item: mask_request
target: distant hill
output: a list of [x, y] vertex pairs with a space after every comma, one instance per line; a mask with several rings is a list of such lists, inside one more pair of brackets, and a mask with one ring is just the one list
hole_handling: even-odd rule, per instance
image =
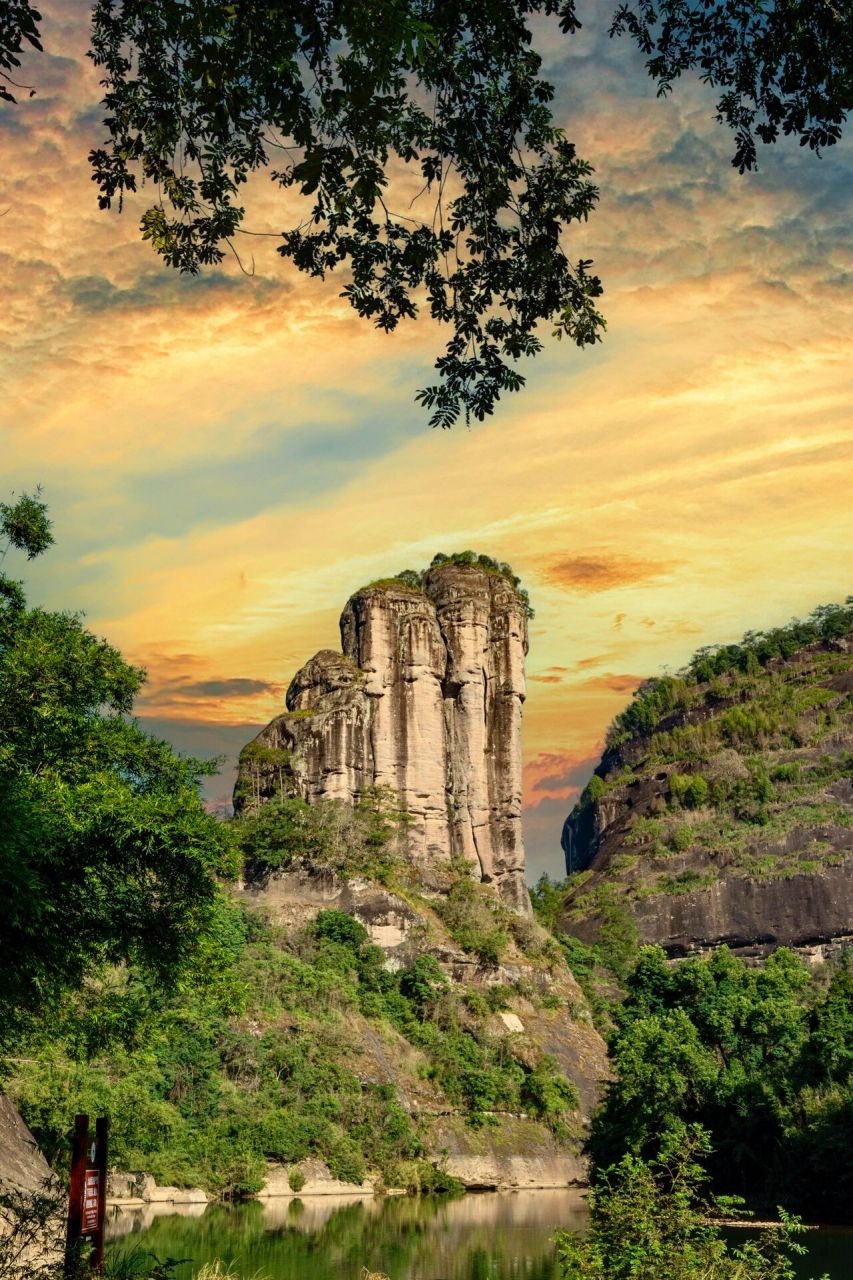
[[748, 634], [740, 644], [700, 650], [681, 674], [647, 681], [609, 729], [604, 757], [563, 829], [568, 871], [560, 928], [588, 940], [595, 937], [602, 910], [619, 908], [634, 918], [641, 940], [658, 943], [675, 956], [727, 944], [744, 954], [762, 955], [779, 944], [826, 953], [853, 939], [853, 596], [843, 605], [822, 606], [807, 619], [769, 632]]

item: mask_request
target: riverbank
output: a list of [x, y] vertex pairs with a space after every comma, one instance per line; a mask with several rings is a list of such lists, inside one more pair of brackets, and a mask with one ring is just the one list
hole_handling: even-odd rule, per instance
[[[475, 1132], [455, 1123], [455, 1116], [444, 1119], [441, 1174], [467, 1192], [555, 1190], [587, 1186], [587, 1165], [581, 1157], [562, 1151], [551, 1135], [536, 1134], [537, 1142], [525, 1156], [501, 1149], [489, 1133]], [[411, 1188], [388, 1186], [378, 1177], [367, 1177], [359, 1183], [347, 1182], [335, 1177], [325, 1162], [312, 1156], [290, 1166], [269, 1165], [263, 1185], [250, 1199], [309, 1199], [316, 1196], [354, 1197], [410, 1194]], [[112, 1171], [108, 1183], [107, 1204], [116, 1207], [140, 1207], [150, 1204], [205, 1204], [218, 1200], [201, 1188], [179, 1188], [175, 1186], [159, 1186], [150, 1174]], [[519, 1125], [529, 1146], [533, 1145], [525, 1118], [510, 1117], [504, 1122]]]
[[[114, 1209], [108, 1224], [109, 1248], [121, 1251], [133, 1243], [158, 1255], [192, 1260], [179, 1267], [175, 1280], [186, 1280], [207, 1261], [239, 1259], [240, 1273], [262, 1272], [279, 1280], [359, 1280], [362, 1266], [390, 1275], [393, 1280], [473, 1280], [487, 1274], [490, 1280], [516, 1280], [519, 1274], [534, 1276], [539, 1280], [559, 1280], [551, 1237], [559, 1228], [584, 1232], [588, 1217], [585, 1193], [580, 1187], [466, 1194], [454, 1199], [430, 1196], [293, 1196], [235, 1205], [150, 1205], [138, 1210]], [[833, 1280], [853, 1280], [853, 1230], [818, 1227], [807, 1235], [808, 1255], [797, 1262], [797, 1280], [829, 1274]]]
[[292, 1195], [231, 1205], [217, 1202], [207, 1204], [154, 1202], [142, 1205], [112, 1203], [108, 1210], [107, 1238], [114, 1243], [133, 1233], [135, 1244], [140, 1234], [153, 1229], [150, 1246], [143, 1235], [140, 1241], [144, 1248], [175, 1240], [188, 1247], [193, 1236], [193, 1224], [205, 1219], [198, 1239], [205, 1256], [192, 1255], [196, 1264], [206, 1262], [211, 1242], [222, 1246], [222, 1256], [233, 1256], [237, 1241], [242, 1246], [262, 1243], [264, 1234], [282, 1227], [311, 1237], [323, 1232], [334, 1219], [337, 1228], [383, 1224], [394, 1235], [397, 1230], [420, 1228], [428, 1223], [445, 1236], [472, 1231], [535, 1232], [541, 1235], [564, 1225], [581, 1231], [587, 1220], [586, 1200], [581, 1189], [565, 1187], [518, 1191], [472, 1192], [456, 1197], [377, 1195], [353, 1190], [347, 1194]]

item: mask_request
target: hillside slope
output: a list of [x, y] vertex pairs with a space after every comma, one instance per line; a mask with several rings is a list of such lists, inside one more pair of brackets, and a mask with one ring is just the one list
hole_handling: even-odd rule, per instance
[[564, 845], [570, 866], [560, 927], [585, 939], [594, 938], [604, 908], [631, 913], [643, 941], [658, 943], [675, 956], [726, 943], [744, 954], [763, 954], [781, 944], [823, 953], [853, 939], [853, 601], [823, 608], [806, 620], [715, 650], [700, 650], [680, 676], [647, 681], [611, 727], [603, 760], [565, 826]]
[[218, 934], [194, 977], [166, 1000], [147, 991], [134, 973], [117, 970], [107, 982], [85, 991], [60, 1031], [32, 1057], [20, 1060], [7, 1088], [54, 1167], [66, 1165], [67, 1116], [77, 1110], [111, 1116], [111, 1157], [117, 1168], [151, 1173], [160, 1184], [195, 1186], [228, 1198], [300, 1187], [323, 1163], [333, 1177], [347, 1183], [441, 1190], [457, 1182], [472, 1188], [564, 1185], [586, 1180], [582, 1141], [607, 1065], [604, 1044], [592, 1024], [587, 1003], [553, 939], [532, 921], [502, 906], [494, 894], [462, 874], [447, 895], [426, 896], [409, 884], [382, 885], [363, 875], [343, 876], [305, 863], [252, 881], [224, 901]]

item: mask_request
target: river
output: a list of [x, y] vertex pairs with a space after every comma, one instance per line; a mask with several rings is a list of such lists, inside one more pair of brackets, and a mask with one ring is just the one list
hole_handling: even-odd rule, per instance
[[[509, 1193], [470, 1194], [459, 1199], [392, 1197], [385, 1199], [320, 1197], [229, 1206], [215, 1205], [180, 1212], [161, 1210], [113, 1211], [109, 1226], [110, 1249], [124, 1251], [140, 1245], [158, 1256], [185, 1260], [175, 1271], [175, 1280], [187, 1280], [204, 1262], [218, 1258], [233, 1263], [240, 1276], [285, 1280], [359, 1280], [362, 1267], [386, 1273], [394, 1280], [558, 1280], [551, 1236], [560, 1227], [582, 1230], [587, 1216], [582, 1194], [574, 1189]], [[810, 1257], [797, 1267], [798, 1277], [819, 1277], [826, 1271], [833, 1280], [853, 1280], [853, 1230], [821, 1228], [805, 1235]]]

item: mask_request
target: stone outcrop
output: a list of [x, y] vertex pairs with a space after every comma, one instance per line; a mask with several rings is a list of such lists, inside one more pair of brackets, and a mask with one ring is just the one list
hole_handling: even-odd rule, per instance
[[251, 793], [261, 801], [284, 790], [312, 802], [323, 797], [354, 803], [370, 788], [389, 788], [411, 819], [407, 834], [408, 855], [427, 880], [457, 854], [468, 860], [476, 876], [495, 885], [504, 901], [518, 910], [529, 911], [521, 827], [521, 726], [525, 687], [524, 662], [528, 644], [526, 605], [506, 576], [474, 565], [443, 563], [427, 571], [421, 588], [391, 579], [358, 591], [347, 603], [340, 620], [342, 652], [320, 651], [293, 677], [286, 698], [287, 711], [265, 728], [254, 742], [260, 747], [274, 749], [275, 761], [256, 751], [252, 764], [243, 763], [237, 795]]
[[[378, 1180], [366, 1179], [358, 1184], [344, 1182], [334, 1177], [325, 1163], [314, 1157], [309, 1157], [290, 1168], [275, 1164], [269, 1167], [264, 1185], [257, 1194], [257, 1198], [263, 1200], [285, 1197], [312, 1197], [316, 1196], [351, 1197], [373, 1196], [379, 1189]], [[298, 1181], [294, 1176], [295, 1172], [299, 1174]]]
[[19, 1113], [8, 1097], [0, 1094], [0, 1184], [31, 1191], [41, 1188], [50, 1178], [51, 1172], [33, 1137]]
[[486, 1191], [561, 1188], [586, 1185], [588, 1181], [587, 1161], [579, 1152], [571, 1152], [542, 1127], [523, 1117], [503, 1117], [499, 1135], [484, 1130], [473, 1131], [457, 1117], [445, 1117], [435, 1123], [432, 1135], [434, 1149], [447, 1153], [442, 1162], [443, 1167], [468, 1190]]
[[108, 1178], [107, 1189], [107, 1204], [126, 1204], [189, 1205], [206, 1204], [210, 1198], [202, 1188], [181, 1188], [174, 1186], [159, 1186], [151, 1175], [143, 1172], [126, 1172], [111, 1170]]

